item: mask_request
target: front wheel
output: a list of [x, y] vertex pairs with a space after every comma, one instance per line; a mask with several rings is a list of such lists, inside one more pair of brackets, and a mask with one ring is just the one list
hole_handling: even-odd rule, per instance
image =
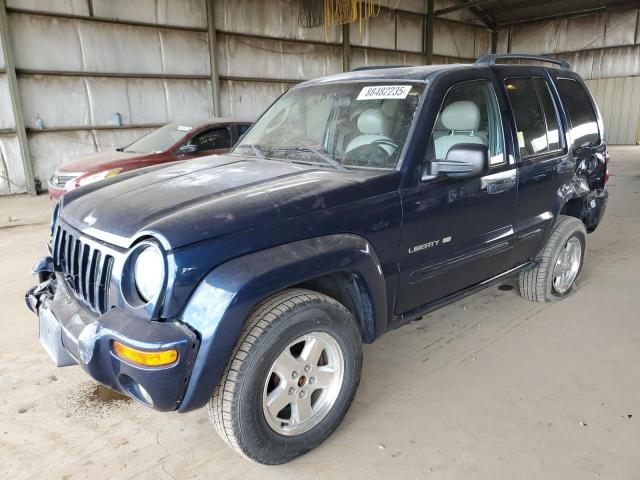
[[586, 252], [586, 230], [584, 224], [576, 218], [562, 215], [559, 219], [544, 248], [538, 265], [534, 268], [520, 273], [519, 280], [520, 292], [523, 297], [532, 301], [541, 302], [549, 302], [558, 300], [570, 294], [574, 289], [582, 269]]
[[281, 292], [260, 303], [250, 316], [235, 347], [224, 375], [209, 404], [210, 417], [220, 436], [233, 448], [245, 457], [262, 464], [280, 464], [285, 463], [309, 451], [321, 443], [337, 428], [351, 403], [359, 383], [362, 364], [361, 336], [354, 318], [344, 306], [330, 297], [309, 290], [293, 289]]

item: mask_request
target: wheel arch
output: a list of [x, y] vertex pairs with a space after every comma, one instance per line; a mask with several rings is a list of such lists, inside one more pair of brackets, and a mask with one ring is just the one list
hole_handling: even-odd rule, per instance
[[371, 244], [361, 236], [350, 234], [336, 234], [303, 240], [253, 253], [229, 261], [215, 268], [202, 280], [187, 304], [180, 320], [200, 334], [200, 349], [193, 367], [192, 374], [179, 410], [185, 412], [204, 406], [212, 395], [248, 315], [259, 302], [284, 289], [295, 287], [309, 288], [331, 296], [345, 305], [357, 320], [365, 342], [370, 342], [386, 330], [387, 316], [387, 290], [379, 259]]
[[366, 343], [371, 343], [376, 337], [375, 315], [372, 297], [366, 282], [360, 273], [352, 271], [342, 270], [315, 277], [294, 286], [297, 287], [317, 291], [333, 298], [345, 306], [352, 314], [356, 320], [361, 333], [362, 340]]
[[608, 197], [608, 192], [604, 189], [590, 191], [587, 195], [578, 196], [567, 199], [560, 209], [559, 215], [563, 215], [573, 217], [581, 221], [585, 226], [587, 233], [593, 232], [597, 227], [604, 214]]

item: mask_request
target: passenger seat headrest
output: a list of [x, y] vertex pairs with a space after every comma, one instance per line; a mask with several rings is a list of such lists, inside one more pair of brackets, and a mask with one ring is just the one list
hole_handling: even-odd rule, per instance
[[362, 134], [377, 135], [387, 135], [387, 122], [382, 112], [376, 109], [368, 109], [359, 114], [357, 122], [357, 127]]
[[441, 115], [442, 119], [442, 123], [447, 130], [456, 131], [477, 131], [480, 124], [480, 111], [477, 105], [470, 101], [458, 101], [450, 104], [442, 111]]

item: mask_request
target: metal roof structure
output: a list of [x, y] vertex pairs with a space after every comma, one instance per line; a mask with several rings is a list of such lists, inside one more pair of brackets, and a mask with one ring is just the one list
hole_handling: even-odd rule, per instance
[[632, 8], [637, 8], [640, 4], [639, 0], [509, 0], [466, 0], [460, 5], [433, 12], [437, 15], [463, 8], [469, 8], [476, 13], [482, 21], [492, 28], [514, 24], [554, 18], [563, 18], [580, 15], [607, 11], [626, 10]]

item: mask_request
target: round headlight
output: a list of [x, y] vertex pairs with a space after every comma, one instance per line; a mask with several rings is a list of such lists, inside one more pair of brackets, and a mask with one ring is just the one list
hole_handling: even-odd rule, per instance
[[156, 298], [163, 286], [165, 276], [164, 255], [156, 245], [146, 245], [142, 249], [135, 259], [134, 273], [135, 285], [140, 296], [144, 301], [148, 302]]

